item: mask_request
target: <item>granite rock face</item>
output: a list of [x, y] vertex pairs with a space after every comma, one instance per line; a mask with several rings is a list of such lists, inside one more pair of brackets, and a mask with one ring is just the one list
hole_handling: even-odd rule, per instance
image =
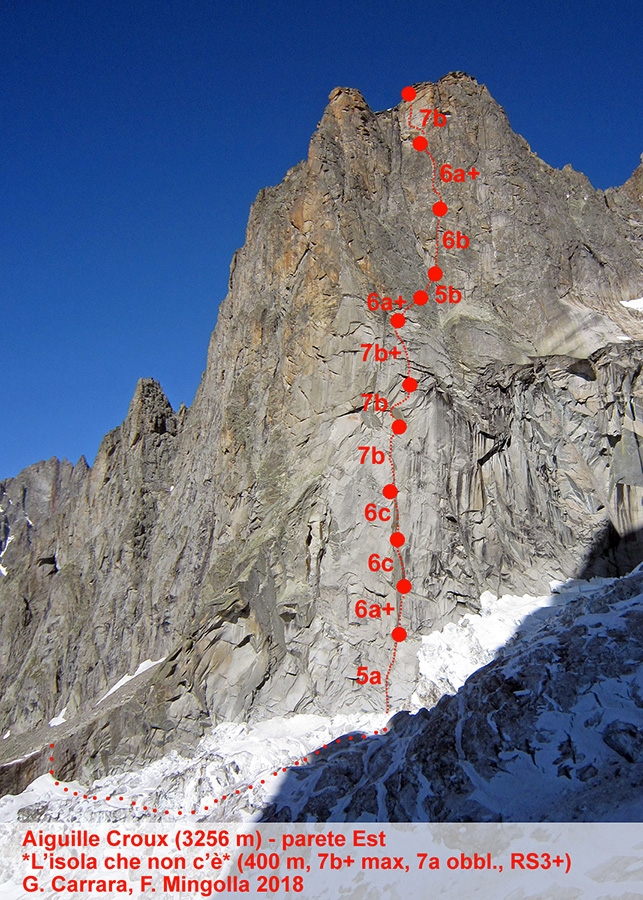
[[624, 194], [639, 205], [643, 200], [643, 153], [641, 156], [641, 163], [625, 184], [620, 188], [620, 192]]
[[[362, 410], [364, 391], [400, 400], [404, 361], [362, 362], [361, 343], [392, 346], [395, 338], [386, 313], [367, 309], [368, 293], [410, 297], [425, 284], [435, 247], [431, 162], [413, 149], [408, 104], [376, 114], [356, 90], [336, 89], [310, 145], [308, 159], [289, 171], [280, 185], [261, 191], [250, 212], [246, 242], [232, 262], [229, 294], [221, 305], [201, 384], [191, 408], [174, 412], [155, 381], [140, 381], [125, 423], [105, 437], [93, 466], [50, 460], [0, 484], [0, 697], [1, 757], [6, 762], [31, 751], [29, 762], [0, 770], [5, 790], [19, 787], [45, 763], [45, 747], [54, 735], [68, 774], [87, 779], [158, 755], [173, 746], [192, 747], [209, 723], [293, 712], [384, 710], [384, 690], [356, 685], [357, 666], [386, 672], [392, 653], [389, 623], [356, 619], [355, 601], [394, 602], [398, 569], [388, 577], [368, 571], [368, 555], [387, 552], [390, 529], [365, 521], [365, 504], [381, 500], [382, 469], [360, 464], [359, 446], [385, 447], [389, 436], [382, 415]], [[400, 645], [390, 681], [391, 707], [402, 710], [416, 686], [418, 638], [475, 606], [482, 590], [542, 593], [551, 578], [584, 573], [616, 574], [641, 560], [638, 532], [643, 525], [643, 387], [640, 381], [643, 314], [620, 303], [643, 296], [643, 212], [637, 172], [621, 189], [600, 192], [571, 167], [555, 171], [533, 154], [484, 87], [456, 72], [433, 84], [418, 85], [416, 108], [436, 108], [448, 115], [447, 127], [428, 130], [429, 145], [436, 162], [480, 170], [475, 181], [440, 186], [450, 210], [444, 225], [470, 235], [470, 247], [440, 255], [446, 281], [464, 293], [458, 305], [410, 307], [404, 335], [418, 389], [403, 409], [410, 428], [394, 445], [406, 569], [414, 585], [403, 610], [408, 639]], [[164, 661], [97, 706], [107, 689], [146, 659]], [[65, 708], [66, 721], [54, 730], [46, 724]], [[604, 535], [605, 553], [596, 554], [597, 535]]]

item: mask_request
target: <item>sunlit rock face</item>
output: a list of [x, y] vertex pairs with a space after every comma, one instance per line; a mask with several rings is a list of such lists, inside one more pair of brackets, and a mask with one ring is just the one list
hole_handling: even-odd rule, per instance
[[[13, 789], [45, 770], [51, 720], [66, 707], [66, 721], [55, 730], [64, 775], [88, 779], [156, 757], [171, 747], [189, 751], [212, 723], [306, 712], [324, 714], [385, 711], [384, 690], [356, 684], [357, 667], [386, 672], [391, 658], [390, 623], [355, 617], [356, 600], [394, 601], [398, 569], [388, 577], [368, 570], [370, 552], [386, 553], [390, 528], [366, 521], [364, 505], [380, 499], [385, 476], [380, 467], [361, 465], [358, 446], [386, 447], [389, 433], [383, 416], [362, 409], [364, 391], [399, 400], [405, 363], [392, 359], [378, 366], [362, 360], [360, 344], [395, 341], [387, 314], [367, 309], [368, 293], [411, 296], [425, 286], [435, 247], [431, 164], [413, 145], [408, 103], [378, 114], [352, 89], [336, 89], [310, 144], [308, 159], [289, 171], [280, 185], [261, 191], [250, 212], [246, 242], [232, 262], [229, 293], [221, 305], [201, 384], [192, 407], [174, 412], [155, 381], [141, 380], [124, 424], [105, 437], [93, 466], [50, 460], [0, 484], [0, 719], [2, 760], [35, 754], [2, 774], [3, 789]], [[420, 638], [475, 606], [482, 591], [543, 593], [551, 579], [583, 574], [616, 574], [639, 561], [637, 532], [643, 524], [643, 389], [639, 381], [643, 314], [621, 302], [643, 297], [643, 213], [637, 173], [620, 190], [595, 191], [580, 172], [550, 169], [511, 128], [503, 111], [476, 80], [456, 72], [433, 84], [417, 85], [417, 107], [443, 110], [448, 125], [427, 131], [435, 162], [479, 170], [477, 179], [440, 185], [449, 210], [443, 225], [469, 235], [469, 247], [441, 253], [445, 281], [463, 291], [460, 304], [409, 306], [404, 335], [418, 388], [403, 408], [409, 428], [394, 444], [401, 521], [407, 538], [402, 557], [413, 586], [403, 609], [408, 639], [400, 645], [390, 681], [391, 710], [406, 708], [416, 687]], [[164, 660], [97, 705], [110, 687], [146, 659]]]

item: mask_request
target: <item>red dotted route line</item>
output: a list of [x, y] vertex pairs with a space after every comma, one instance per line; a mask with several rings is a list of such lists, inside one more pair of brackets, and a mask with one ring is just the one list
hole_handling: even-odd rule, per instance
[[[438, 268], [440, 228], [440, 218], [446, 214], [448, 208], [444, 202], [442, 195], [436, 184], [437, 166], [434, 158], [430, 151], [425, 133], [425, 128], [412, 123], [413, 111], [413, 101], [417, 97], [414, 87], [408, 86], [402, 90], [402, 99], [409, 102], [409, 108], [408, 125], [410, 129], [420, 132], [413, 140], [413, 146], [417, 151], [426, 153], [431, 162], [431, 182], [432, 190], [438, 199], [438, 203], [434, 204], [433, 211], [438, 218], [436, 228], [434, 262], [435, 267]], [[434, 278], [429, 274], [430, 281], [439, 281], [442, 276], [442, 272]]]
[[[394, 416], [392, 410], [407, 402], [411, 393], [417, 389], [419, 383], [410, 375], [411, 363], [407, 347], [398, 330], [406, 324], [406, 318], [400, 311], [391, 316], [391, 324], [406, 356], [406, 376], [401, 384], [406, 395], [390, 407], [389, 412], [393, 420], [388, 454], [392, 475], [392, 482], [384, 486], [383, 495], [394, 502], [395, 511], [394, 526], [395, 530], [389, 538], [399, 562], [402, 578], [398, 580], [396, 587], [400, 596], [395, 627], [391, 630], [394, 643], [391, 659], [385, 677], [385, 697], [386, 713], [390, 712], [390, 676], [396, 659], [398, 643], [406, 639], [407, 633], [401, 625], [403, 610], [404, 596], [412, 590], [412, 584], [406, 577], [406, 571], [400, 548], [405, 544], [405, 536], [398, 530], [400, 517], [393, 450], [393, 436], [404, 434], [408, 427], [402, 418]], [[434, 264], [428, 271], [427, 290], [417, 290], [413, 297], [415, 305], [425, 305], [429, 298], [428, 291], [432, 282], [438, 282], [444, 275], [438, 264], [441, 218], [449, 211], [436, 184], [437, 165], [428, 147], [428, 141], [423, 133], [413, 138], [413, 146], [416, 151], [426, 153], [431, 162], [431, 189], [438, 199], [432, 210], [437, 219], [435, 243]], [[422, 132], [423, 128], [412, 123], [413, 101], [417, 95], [415, 89], [409, 86], [403, 89], [402, 98], [409, 103], [408, 128]], [[232, 797], [254, 789], [254, 784], [243, 784], [232, 793], [224, 794], [219, 798], [213, 798], [212, 803], [217, 805]], [[103, 798], [74, 791], [69, 795], [92, 801], [100, 800], [124, 802], [124, 798], [107, 795]], [[309, 761], [309, 757], [305, 756], [291, 765], [296, 766]], [[53, 749], [55, 745], [51, 743], [49, 762], [54, 763]], [[147, 805], [137, 807], [147, 812], [151, 811]], [[184, 810], [177, 809], [175, 815], [184, 815]], [[210, 806], [204, 806], [202, 812], [209, 812]], [[198, 810], [190, 810], [189, 815], [196, 815]], [[278, 770], [272, 772], [273, 778], [280, 774]], [[152, 808], [151, 813], [159, 813], [158, 808]], [[131, 807], [137, 806], [137, 801], [131, 801]], [[341, 737], [333, 742], [341, 745]], [[286, 772], [289, 767], [282, 767], [280, 771]], [[346, 741], [354, 741], [353, 736], [349, 736]], [[171, 810], [165, 810], [163, 815], [169, 815]], [[69, 787], [63, 787], [64, 792], [69, 792]], [[321, 751], [316, 749], [315, 755], [319, 755]], [[363, 734], [361, 739], [367, 739], [367, 735]], [[54, 777], [54, 768], [49, 772]], [[259, 782], [265, 784], [265, 778]], [[61, 781], [55, 781], [57, 787]], [[383, 734], [388, 729], [382, 728]], [[324, 744], [322, 750], [329, 746]]]
[[399, 492], [396, 482], [396, 472], [393, 454], [393, 444], [395, 436], [404, 434], [408, 428], [405, 420], [393, 414], [393, 410], [407, 402], [411, 394], [417, 387], [417, 381], [410, 376], [411, 363], [407, 346], [399, 331], [406, 322], [405, 316], [400, 312], [392, 315], [391, 320], [397, 339], [401, 345], [406, 359], [406, 375], [402, 383], [405, 396], [390, 407], [389, 411], [392, 421], [392, 428], [389, 442], [388, 457], [391, 468], [391, 482], [384, 486], [382, 493], [388, 499], [393, 501], [395, 511], [394, 520], [394, 531], [391, 535], [390, 542], [397, 557], [401, 572], [401, 577], [397, 582], [396, 587], [399, 597], [397, 608], [396, 624], [391, 633], [394, 643], [391, 660], [385, 675], [385, 710], [387, 715], [390, 710], [390, 678], [397, 654], [397, 644], [407, 638], [407, 632], [401, 625], [403, 615], [404, 595], [412, 589], [411, 582], [407, 579], [405, 565], [400, 549], [405, 544], [405, 535], [399, 530], [400, 516], [398, 497]]
[[[405, 433], [407, 429], [407, 422], [393, 414], [393, 410], [407, 402], [411, 393], [417, 389], [419, 383], [410, 375], [411, 362], [407, 346], [400, 333], [400, 329], [406, 324], [406, 318], [400, 310], [391, 316], [390, 322], [401, 345], [406, 359], [406, 375], [402, 383], [405, 395], [402, 399], [391, 405], [389, 412], [393, 420], [388, 453], [392, 476], [391, 484], [385, 485], [382, 492], [385, 498], [393, 501], [395, 511], [394, 520], [394, 531], [390, 537], [390, 542], [393, 547], [398, 560], [401, 576], [396, 585], [396, 590], [399, 595], [396, 624], [391, 633], [394, 643], [391, 659], [385, 675], [385, 708], [387, 715], [390, 711], [390, 678], [397, 654], [398, 643], [406, 639], [408, 632], [401, 626], [405, 595], [412, 591], [412, 585], [407, 576], [400, 548], [404, 546], [406, 540], [404, 535], [399, 529], [400, 515], [393, 450], [394, 437]], [[424, 133], [425, 126], [413, 125], [413, 102], [418, 94], [413, 87], [407, 86], [402, 91], [402, 99], [409, 103], [408, 125], [410, 129], [420, 132], [413, 140], [413, 146], [416, 151], [427, 154], [431, 162], [431, 188], [438, 200], [433, 204], [432, 211], [436, 218], [435, 250], [433, 256], [433, 265], [429, 268], [426, 290], [416, 290], [413, 299], [415, 304], [422, 306], [428, 302], [431, 284], [440, 281], [444, 274], [438, 265], [441, 219], [449, 211], [436, 184], [437, 165], [428, 145], [428, 141]]]
[[[212, 799], [207, 805], [203, 805], [199, 810], [195, 809], [185, 810], [181, 808], [174, 810], [162, 810], [156, 807], [151, 807], [136, 800], [128, 801], [122, 796], [107, 794], [103, 796], [72, 790], [67, 786], [63, 786], [63, 792], [83, 801], [93, 802], [98, 801], [128, 803], [127, 807], [122, 808], [136, 809], [148, 813], [162, 815], [174, 814], [178, 816], [188, 815], [192, 816], [216, 810], [225, 801], [247, 792], [255, 790], [258, 784], [263, 785], [267, 783], [265, 778], [261, 778], [257, 783], [243, 783], [230, 789], [228, 793]], [[354, 735], [350, 735], [344, 738], [338, 738], [309, 754], [294, 761], [287, 766], [282, 766], [272, 772], [272, 777], [276, 777], [281, 773], [287, 772], [289, 768], [293, 768], [313, 761], [312, 757], [322, 754], [322, 750], [344, 744], [348, 745], [356, 739]], [[50, 753], [49, 762], [53, 764], [48, 773], [55, 779], [54, 756], [55, 744], [51, 743], [49, 747]], [[373, 737], [385, 733], [389, 730], [384, 727], [380, 730], [374, 730]], [[357, 740], [367, 740], [370, 736], [363, 732]], [[54, 780], [54, 786], [62, 786], [61, 780]]]

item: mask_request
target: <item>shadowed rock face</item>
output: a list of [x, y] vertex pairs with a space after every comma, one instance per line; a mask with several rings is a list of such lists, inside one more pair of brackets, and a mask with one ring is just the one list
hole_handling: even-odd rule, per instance
[[[245, 245], [232, 260], [229, 294], [221, 305], [202, 381], [191, 409], [174, 413], [156, 382], [141, 380], [124, 424], [105, 437], [93, 468], [50, 459], [0, 484], [0, 550], [7, 575], [0, 578], [0, 727], [12, 735], [0, 744], [1, 759], [10, 760], [51, 740], [47, 721], [67, 706], [66, 720], [54, 733], [70, 773], [86, 779], [158, 754], [170, 747], [190, 748], [210, 722], [288, 712], [384, 709], [383, 691], [355, 685], [357, 665], [386, 670], [392, 649], [387, 624], [354, 619], [356, 599], [394, 597], [393, 586], [365, 566], [368, 554], [387, 550], [387, 533], [364, 520], [364, 505], [381, 497], [381, 473], [359, 463], [358, 445], [386, 446], [382, 416], [363, 412], [361, 394], [372, 389], [394, 400], [400, 397], [401, 361], [376, 367], [361, 362], [360, 343], [393, 340], [386, 314], [368, 311], [365, 300], [371, 291], [408, 297], [424, 285], [436, 241], [428, 157], [413, 150], [407, 105], [375, 114], [355, 90], [336, 89], [311, 142], [308, 159], [289, 171], [280, 185], [261, 191], [251, 210]], [[392, 705], [402, 709], [415, 685], [418, 638], [474, 605], [483, 589], [542, 592], [551, 577], [571, 576], [582, 565], [597, 532], [610, 526], [614, 541], [643, 527], [642, 387], [639, 381], [643, 316], [618, 302], [643, 296], [643, 216], [636, 172], [622, 189], [599, 192], [569, 167], [555, 171], [534, 155], [483, 86], [459, 72], [418, 88], [417, 106], [448, 112], [448, 126], [428, 133], [435, 161], [480, 170], [475, 182], [442, 185], [450, 212], [444, 223], [471, 236], [470, 248], [440, 255], [446, 281], [464, 291], [460, 305], [412, 307], [404, 335], [419, 388], [406, 406], [409, 430], [395, 442], [400, 511], [408, 539], [403, 555], [415, 588], [404, 603], [408, 641], [400, 646], [391, 683]], [[108, 688], [143, 660], [166, 661], [95, 707]]]

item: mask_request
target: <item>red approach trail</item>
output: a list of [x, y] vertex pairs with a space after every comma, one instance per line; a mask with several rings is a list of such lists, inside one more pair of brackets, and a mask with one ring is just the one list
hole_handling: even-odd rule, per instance
[[[268, 783], [271, 777], [276, 777], [292, 768], [314, 761], [315, 755], [330, 759], [334, 751], [385, 733], [389, 730], [385, 727], [370, 734], [363, 733], [347, 735], [323, 744], [321, 748], [274, 770], [261, 773], [267, 777], [261, 777], [252, 782], [240, 781], [228, 789], [227, 793], [203, 798], [199, 805], [189, 808], [180, 807], [171, 809], [154, 807], [148, 799], [130, 800], [122, 795], [118, 795], [101, 790], [96, 793], [75, 789], [55, 776], [55, 742], [49, 745], [50, 754], [49, 761], [51, 765], [49, 773], [54, 779], [54, 785], [61, 788], [66, 797], [94, 805], [99, 802], [110, 803], [110, 810], [119, 809], [127, 809], [138, 819], [159, 816], [201, 816], [221, 808], [225, 802], [255, 790]], [[325, 757], [323, 750], [327, 750]]]

